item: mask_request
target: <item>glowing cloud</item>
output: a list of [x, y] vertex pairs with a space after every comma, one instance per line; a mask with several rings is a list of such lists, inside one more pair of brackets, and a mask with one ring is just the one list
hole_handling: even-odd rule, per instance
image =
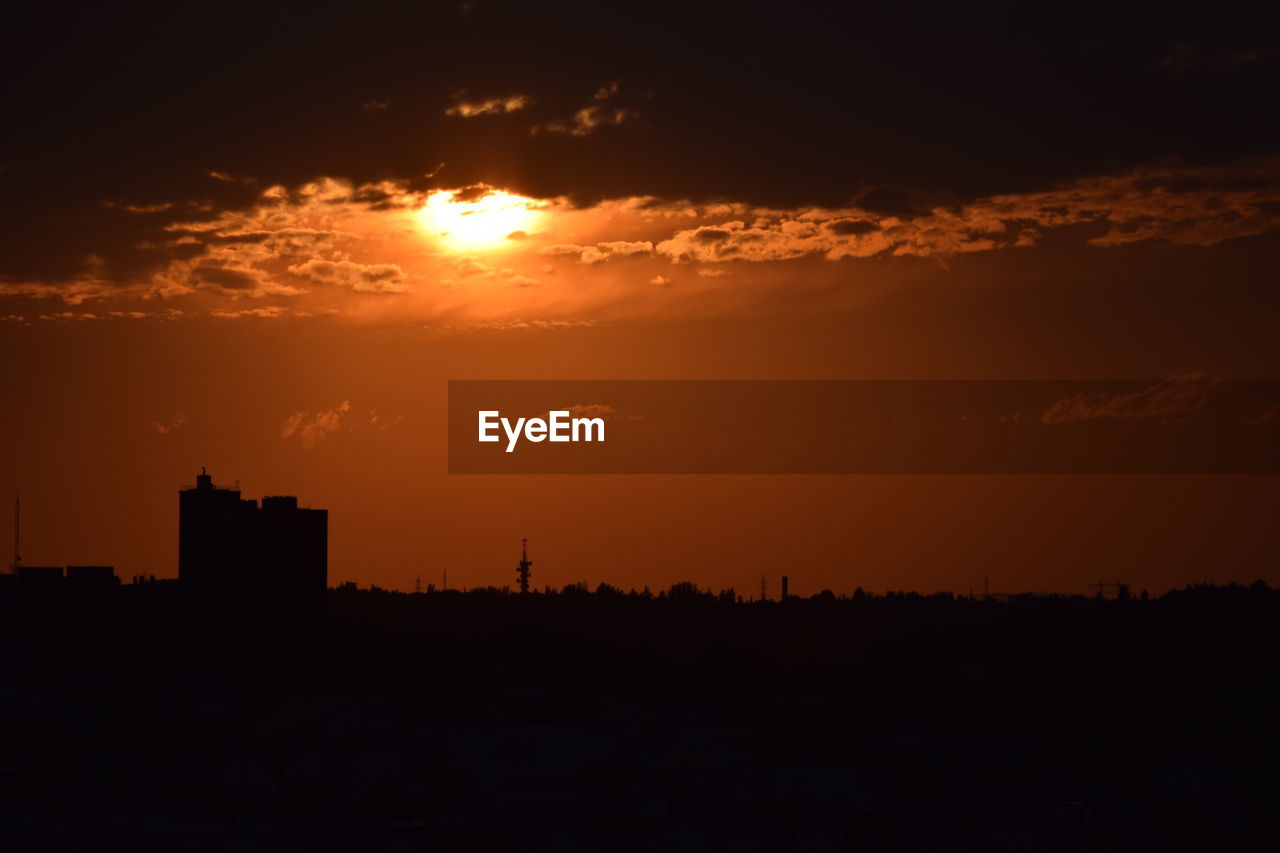
[[418, 214], [422, 227], [452, 246], [460, 248], [477, 248], [499, 244], [515, 232], [529, 233], [543, 216], [539, 201], [503, 191], [481, 191], [455, 190], [432, 192]]
[[475, 102], [460, 101], [445, 111], [445, 115], [467, 118], [483, 115], [490, 115], [511, 113], [525, 108], [532, 102], [528, 96], [518, 94]]

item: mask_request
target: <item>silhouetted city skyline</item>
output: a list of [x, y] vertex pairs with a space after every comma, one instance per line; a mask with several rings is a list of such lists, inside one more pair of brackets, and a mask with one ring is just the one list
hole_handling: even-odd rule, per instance
[[[518, 849], [536, 837], [559, 849], [703, 849], [713, 836], [749, 850], [790, 849], [815, 836], [858, 849], [898, 849], [899, 843], [955, 849], [1013, 838], [1022, 850], [1068, 845], [1097, 850], [1171, 837], [1244, 849], [1267, 832], [1279, 746], [1265, 694], [1275, 674], [1280, 593], [1260, 580], [1248, 586], [1199, 585], [1156, 595], [1100, 579], [1090, 594], [920, 593], [795, 594], [792, 572], [781, 576], [778, 595], [707, 589], [689, 580], [653, 591], [600, 584], [536, 585], [525, 541], [512, 585], [403, 592], [342, 582], [325, 591], [326, 510], [302, 508], [294, 497], [247, 498], [203, 472], [179, 494], [179, 579], [134, 578], [122, 585], [110, 567], [28, 567], [0, 576], [0, 819], [7, 849], [79, 849], [90, 838], [133, 848], [158, 837], [174, 850], [256, 839], [286, 850], [397, 849], [422, 845], [452, 849]], [[46, 822], [70, 809], [76, 821]]]
[[[193, 485], [179, 489], [177, 579], [192, 601], [200, 601], [213, 612], [237, 616], [232, 621], [270, 621], [266, 614], [276, 612], [285, 623], [314, 624], [321, 620], [323, 590], [334, 587], [357, 588], [350, 580], [330, 584], [328, 565], [328, 510], [299, 506], [296, 496], [268, 495], [259, 500], [244, 498], [237, 480], [234, 487], [218, 486], [203, 466]], [[14, 555], [7, 575], [8, 582], [50, 586], [61, 581], [104, 584], [120, 582], [114, 566], [56, 566], [24, 564], [18, 550], [21, 534], [21, 496], [17, 496], [13, 524]], [[767, 573], [760, 576], [758, 592], [703, 586], [704, 593], [742, 603], [791, 598], [789, 574], [782, 574], [771, 580]], [[1019, 596], [1074, 596], [1084, 591], [992, 591], [987, 577], [978, 585], [959, 590], [924, 590], [913, 593], [1008, 601]], [[587, 581], [576, 581], [557, 587], [533, 583], [527, 538], [522, 538], [515, 587], [523, 595], [589, 589]], [[1119, 580], [1099, 580], [1087, 586], [1100, 598], [1110, 596], [1126, 600], [1132, 595], [1130, 585]], [[447, 589], [447, 584], [422, 583], [419, 573], [412, 584], [397, 588], [371, 584], [371, 590], [428, 593]], [[847, 592], [834, 592], [824, 587], [809, 594], [848, 599], [868, 593], [857, 583]], [[700, 590], [698, 579], [672, 583], [668, 590]], [[486, 593], [511, 591], [510, 586], [479, 585], [469, 589]], [[594, 584], [599, 591], [622, 592], [623, 588], [602, 579]], [[155, 576], [131, 573], [133, 582], [156, 581]], [[653, 595], [645, 584], [642, 591], [630, 586], [629, 594]], [[909, 590], [886, 588], [886, 594], [905, 594]]]

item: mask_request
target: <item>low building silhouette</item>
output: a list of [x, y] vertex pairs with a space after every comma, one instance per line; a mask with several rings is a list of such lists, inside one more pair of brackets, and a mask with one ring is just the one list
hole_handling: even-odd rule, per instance
[[112, 566], [43, 566], [20, 564], [0, 582], [0, 655], [9, 667], [19, 670], [90, 669], [103, 665], [109, 657], [113, 644], [114, 593], [120, 585]]
[[103, 587], [117, 584], [118, 580], [115, 575], [114, 566], [67, 566], [65, 570], [65, 578], [67, 582], [79, 587]]
[[16, 567], [16, 574], [19, 585], [29, 588], [56, 587], [64, 578], [64, 569], [60, 566], [40, 566], [23, 564]]

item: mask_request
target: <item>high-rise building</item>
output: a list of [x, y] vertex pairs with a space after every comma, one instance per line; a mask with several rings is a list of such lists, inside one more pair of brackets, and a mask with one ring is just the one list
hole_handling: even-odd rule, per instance
[[327, 584], [327, 510], [302, 508], [297, 505], [297, 498], [292, 496], [263, 496], [258, 516], [257, 550], [260, 582], [266, 585], [279, 627], [289, 630], [305, 630], [312, 621], [323, 619]]
[[253, 586], [258, 572], [257, 535], [258, 506], [256, 501], [242, 499], [239, 489], [214, 487], [211, 476], [202, 468], [194, 488], [181, 489], [179, 496], [179, 578], [181, 585], [195, 597], [210, 598], [230, 596], [233, 591]]
[[327, 579], [327, 510], [298, 507], [296, 497], [270, 496], [258, 501], [242, 498], [239, 488], [218, 488], [203, 468], [194, 487], [179, 491], [179, 582], [189, 601], [207, 616], [206, 624], [221, 633], [237, 635], [254, 645], [270, 644], [278, 650], [293, 647], [313, 636], [323, 620]]

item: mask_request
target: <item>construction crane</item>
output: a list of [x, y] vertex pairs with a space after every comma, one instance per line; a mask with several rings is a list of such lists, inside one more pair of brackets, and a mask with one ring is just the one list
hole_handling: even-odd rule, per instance
[[517, 568], [519, 583], [521, 594], [529, 594], [529, 586], [530, 570], [533, 563], [527, 559], [527, 539], [522, 539], [522, 558]]

